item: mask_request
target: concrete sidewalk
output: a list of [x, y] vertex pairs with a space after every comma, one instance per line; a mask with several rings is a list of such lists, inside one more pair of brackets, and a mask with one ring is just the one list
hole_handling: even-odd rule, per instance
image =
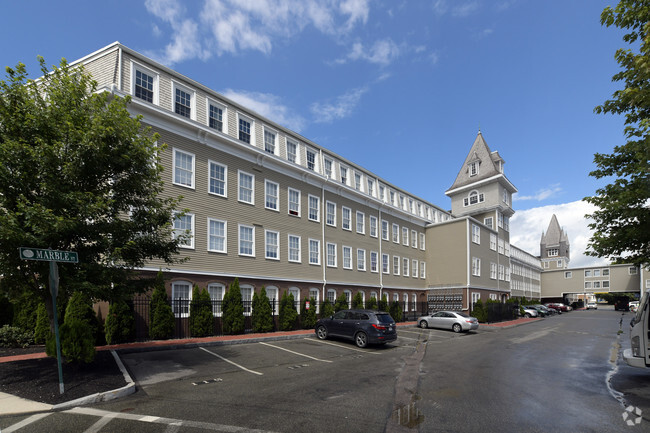
[[[0, 416], [14, 414], [21, 414], [63, 409], [122, 397], [135, 392], [135, 384], [118, 356], [117, 352], [126, 353], [187, 348], [203, 346], [211, 346], [252, 343], [263, 341], [274, 341], [304, 338], [314, 334], [314, 329], [283, 332], [220, 336], [200, 338], [149, 341], [96, 347], [97, 351], [107, 350], [111, 351], [127, 382], [126, 386], [118, 389], [92, 395], [56, 405], [37, 402], [0, 392]], [[539, 318], [521, 318], [516, 320], [491, 324], [481, 324], [479, 329], [494, 330], [513, 327], [523, 324], [540, 320]], [[42, 358], [47, 357], [46, 353], [33, 353], [29, 354], [0, 357], [0, 363]], [[400, 327], [417, 326], [417, 322], [404, 322], [396, 324]]]

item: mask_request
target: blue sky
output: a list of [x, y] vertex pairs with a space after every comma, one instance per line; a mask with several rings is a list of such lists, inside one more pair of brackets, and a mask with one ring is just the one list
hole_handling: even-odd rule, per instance
[[621, 30], [600, 26], [600, 13], [610, 2], [598, 0], [438, 0], [423, 1], [313, 0], [211, 0], [191, 1], [169, 0], [3, 2], [0, 18], [0, 35], [4, 43], [0, 55], [2, 67], [24, 62], [34, 77], [38, 76], [36, 55], [42, 55], [50, 65], [64, 57], [71, 62], [116, 40], [249, 107], [426, 200], [448, 210], [450, 202], [443, 192], [451, 186], [480, 128], [488, 145], [506, 160], [505, 173], [520, 192], [515, 196], [511, 236], [514, 244], [536, 255], [542, 230], [546, 230], [553, 212], [567, 231], [573, 247], [572, 266], [604, 263], [581, 255], [589, 235], [583, 215], [591, 210], [579, 201], [605, 183], [589, 177], [595, 152], [608, 153], [624, 142], [622, 117], [593, 114], [593, 108], [607, 99], [618, 87], [610, 79], [619, 69], [613, 57], [616, 49], [624, 46]]

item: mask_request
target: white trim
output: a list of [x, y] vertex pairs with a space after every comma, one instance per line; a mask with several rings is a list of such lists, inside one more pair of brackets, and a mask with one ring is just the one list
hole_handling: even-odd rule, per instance
[[137, 100], [145, 103], [149, 103], [149, 102], [135, 96], [136, 75], [136, 71], [140, 69], [140, 72], [150, 76], [153, 78], [153, 95], [151, 104], [159, 105], [159, 80], [160, 82], [159, 74], [153, 70], [144, 66], [137, 62], [131, 59], [130, 64], [130, 72], [131, 76], [130, 81], [130, 94], [134, 100]]
[[[227, 254], [227, 221], [221, 220], [214, 218], [208, 217], [207, 220], [207, 251], [216, 253]], [[223, 228], [224, 232], [223, 239], [223, 250], [210, 249], [210, 241], [211, 235], [210, 224], [212, 221], [220, 223], [223, 223]]]
[[[171, 95], [171, 104], [172, 102], [171, 112], [182, 117], [188, 118], [192, 120], [196, 120], [196, 91], [185, 85], [180, 83], [174, 79], [171, 79], [172, 88]], [[179, 90], [190, 95], [190, 103], [189, 108], [190, 112], [190, 116], [188, 117], [179, 114], [175, 112], [176, 104], [176, 90]]]
[[[210, 159], [208, 159], [207, 175], [208, 177], [208, 194], [217, 196], [227, 198], [228, 188], [228, 166]], [[224, 170], [224, 177], [223, 181], [224, 185], [224, 191], [222, 195], [218, 193], [210, 191], [212, 177], [211, 176], [211, 169], [213, 164], [222, 167]]]
[[[172, 184], [182, 187], [191, 189], [195, 189], [195, 176], [196, 168], [195, 170], [196, 162], [196, 158], [195, 154], [182, 150], [178, 148], [174, 147], [172, 150]], [[192, 158], [191, 177], [190, 186], [182, 183], [176, 181], [176, 156], [177, 152], [183, 154]]]

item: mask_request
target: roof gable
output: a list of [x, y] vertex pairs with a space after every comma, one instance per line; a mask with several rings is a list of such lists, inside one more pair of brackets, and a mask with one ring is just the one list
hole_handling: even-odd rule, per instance
[[491, 152], [480, 131], [477, 136], [454, 182], [448, 191], [487, 179], [503, 173], [501, 169], [504, 160], [499, 156], [498, 152]]

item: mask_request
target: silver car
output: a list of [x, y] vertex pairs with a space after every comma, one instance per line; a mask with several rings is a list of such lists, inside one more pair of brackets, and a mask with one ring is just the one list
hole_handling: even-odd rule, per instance
[[472, 330], [478, 329], [479, 323], [477, 319], [461, 312], [449, 311], [437, 311], [425, 316], [420, 317], [417, 322], [420, 327], [424, 329], [430, 327], [434, 328], [449, 329], [457, 333]]

